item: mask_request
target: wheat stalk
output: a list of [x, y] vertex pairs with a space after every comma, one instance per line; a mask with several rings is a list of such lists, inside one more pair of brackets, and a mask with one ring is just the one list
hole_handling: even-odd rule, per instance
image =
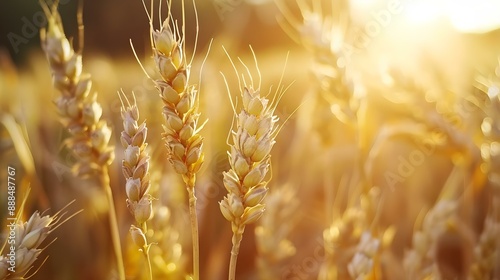
[[[159, 30], [153, 30], [153, 0], [151, 0], [151, 10], [148, 14], [150, 22], [150, 33], [154, 62], [160, 75], [159, 80], [153, 80], [163, 103], [163, 114], [165, 121], [163, 137], [168, 153], [168, 159], [177, 173], [181, 175], [187, 189], [189, 198], [189, 209], [191, 225], [193, 248], [193, 274], [195, 280], [199, 280], [199, 255], [198, 222], [196, 211], [196, 197], [195, 192], [196, 176], [204, 160], [204, 155], [202, 150], [203, 138], [199, 133], [203, 126], [198, 124], [200, 114], [198, 110], [199, 96], [195, 86], [189, 84], [189, 77], [191, 61], [187, 61], [185, 50], [185, 30], [180, 31], [176, 21], [172, 20], [171, 7], [172, 1], [168, 1], [168, 17], [162, 22]], [[185, 15], [184, 1], [182, 1], [183, 9]]]
[[130, 231], [133, 240], [143, 253], [147, 262], [149, 275], [149, 279], [152, 279], [151, 263], [149, 251], [151, 244], [147, 242], [146, 234], [148, 229], [147, 222], [152, 217], [152, 198], [149, 193], [150, 185], [149, 165], [150, 159], [146, 151], [147, 143], [146, 144], [147, 131], [146, 122], [138, 125], [139, 111], [134, 97], [134, 101], [132, 105], [122, 91], [123, 98], [119, 94], [122, 105], [121, 114], [124, 129], [121, 134], [121, 142], [124, 149], [124, 159], [122, 162], [122, 169], [126, 182], [127, 206], [136, 222], [136, 225], [131, 225]]
[[[111, 130], [102, 118], [102, 107], [96, 100], [97, 95], [91, 92], [92, 81], [90, 75], [82, 73], [82, 56], [80, 52], [75, 52], [65, 34], [60, 16], [57, 10], [57, 0], [50, 9], [45, 2], [40, 3], [46, 15], [48, 23], [47, 29], [43, 28], [40, 33], [42, 48], [46, 55], [52, 73], [54, 86], [61, 94], [55, 101], [63, 125], [71, 135], [65, 142], [68, 148], [73, 151], [78, 161], [73, 167], [74, 172], [83, 178], [91, 176], [97, 176], [107, 196], [109, 208], [111, 234], [115, 252], [120, 280], [125, 278], [118, 227], [111, 187], [109, 181], [108, 169], [114, 158], [114, 147], [109, 144]], [[84, 26], [79, 21], [80, 27]], [[81, 20], [81, 8], [79, 18]], [[84, 40], [81, 35], [80, 40]]]
[[[270, 153], [279, 129], [275, 125], [279, 119], [275, 113], [276, 107], [283, 93], [275, 95], [275, 98], [271, 101], [261, 94], [260, 83], [255, 90], [253, 80], [249, 72], [249, 78], [253, 81], [249, 86], [245, 82], [240, 90], [242, 105], [240, 113], [236, 112], [235, 103], [232, 104], [237, 126], [231, 131], [233, 142], [228, 153], [230, 168], [227, 172], [223, 172], [223, 182], [228, 194], [219, 203], [222, 214], [231, 224], [233, 234], [229, 273], [229, 280], [235, 280], [236, 266], [241, 241], [246, 226], [256, 221], [262, 216], [265, 206], [262, 202], [268, 192], [267, 183], [264, 179], [270, 167]], [[238, 70], [234, 69], [239, 78]]]

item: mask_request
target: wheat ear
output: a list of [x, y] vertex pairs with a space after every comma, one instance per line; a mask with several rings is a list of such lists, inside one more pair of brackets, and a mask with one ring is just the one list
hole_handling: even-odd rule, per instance
[[219, 203], [222, 214], [231, 224], [233, 234], [229, 273], [229, 279], [235, 280], [237, 258], [245, 226], [256, 221], [262, 216], [265, 207], [262, 202], [268, 192], [267, 183], [264, 179], [270, 167], [270, 153], [275, 141], [278, 129], [275, 125], [279, 119], [275, 114], [276, 105], [282, 94], [271, 102], [265, 97], [261, 95], [260, 86], [256, 89], [251, 85], [245, 84], [240, 91], [243, 107], [239, 114], [234, 110], [236, 105], [232, 104], [236, 120], [236, 128], [232, 130], [233, 142], [228, 153], [230, 170], [223, 173], [223, 182], [228, 194]]
[[432, 250], [440, 234], [442, 234], [445, 230], [449, 221], [455, 218], [458, 205], [456, 201], [443, 199], [437, 202], [432, 209], [428, 212], [423, 220], [421, 230], [414, 232], [412, 243], [412, 250], [405, 255], [403, 262], [404, 268], [409, 278], [412, 279], [416, 278], [421, 279], [438, 275], [437, 274], [436, 267], [433, 267], [435, 260]]
[[69, 149], [73, 151], [78, 160], [73, 169], [80, 177], [97, 176], [108, 198], [111, 232], [120, 279], [125, 279], [118, 226], [111, 187], [109, 181], [108, 168], [114, 158], [114, 149], [109, 143], [111, 135], [111, 130], [105, 121], [101, 119], [102, 113], [102, 107], [96, 100], [96, 93], [91, 94], [91, 79], [90, 75], [82, 73], [82, 56], [80, 52], [75, 52], [65, 34], [60, 16], [57, 10], [57, 0], [50, 10], [46, 3], [40, 2], [45, 12], [48, 23], [47, 29], [42, 29], [40, 33], [42, 46], [50, 66], [53, 78], [54, 86], [61, 94], [55, 101], [62, 123], [67, 129], [71, 135], [65, 142]]
[[54, 101], [59, 112], [62, 124], [67, 128], [71, 136], [66, 142], [69, 149], [73, 151], [78, 159], [78, 163], [74, 167], [74, 171], [82, 177], [103, 173], [103, 166], [108, 166], [114, 159], [114, 149], [109, 144], [111, 130], [102, 118], [102, 107], [96, 100], [96, 93], [91, 94], [92, 81], [89, 74], [82, 73], [82, 54], [74, 51], [64, 32], [62, 22], [55, 6], [50, 11], [46, 5], [42, 3], [46, 13], [48, 24], [47, 29], [41, 29], [41, 35], [42, 47], [47, 57], [53, 77], [54, 87], [62, 94]]
[[122, 103], [121, 114], [124, 130], [121, 134], [121, 142], [124, 149], [124, 159], [122, 162], [122, 169], [126, 182], [127, 206], [136, 222], [136, 225], [131, 225], [130, 231], [133, 240], [143, 253], [147, 262], [149, 275], [149, 279], [152, 279], [151, 263], [150, 258], [149, 251], [151, 244], [147, 242], [146, 234], [147, 232], [147, 221], [152, 217], [152, 198], [149, 193], [150, 185], [149, 165], [150, 159], [146, 151], [147, 143], [146, 144], [147, 131], [146, 122], [138, 125], [139, 111], [134, 96], [134, 101], [132, 105], [122, 91], [123, 99], [120, 95], [120, 98]]
[[350, 276], [354, 279], [359, 280], [365, 279], [369, 279], [374, 267], [374, 259], [380, 246], [380, 240], [372, 236], [372, 234], [368, 231], [366, 231], [361, 234], [360, 240], [356, 248], [356, 252], [351, 260], [347, 266], [348, 271]]
[[[151, 247], [150, 256], [152, 260], [152, 264], [156, 270], [155, 269], [155, 274], [158, 279], [178, 279], [184, 268], [183, 250], [182, 246], [179, 242], [179, 232], [178, 232], [171, 216], [172, 215], [170, 209], [166, 206], [156, 202], [153, 206], [153, 210], [154, 214], [150, 223], [151, 227], [148, 231], [147, 237], [150, 242], [156, 245]], [[154, 230], [154, 234], [150, 233]]]
[[[10, 270], [9, 258], [4, 255], [0, 256], [0, 279], [28, 279], [34, 275], [38, 270], [33, 271], [35, 262], [42, 253], [53, 241], [44, 247], [40, 247], [47, 237], [60, 226], [83, 210], [80, 210], [66, 218], [65, 208], [69, 206], [71, 202], [53, 216], [41, 214], [36, 210], [27, 221], [23, 222], [20, 218], [22, 211], [20, 211], [14, 225], [15, 238], [13, 243], [9, 242], [8, 248], [15, 247], [15, 260], [14, 271]], [[26, 196], [20, 209], [24, 208], [27, 195]]]
[[184, 46], [185, 40], [185, 35], [179, 28], [172, 18], [170, 13], [171, 1], [169, 1], [169, 10], [168, 17], [163, 21], [160, 30], [153, 30], [152, 23], [152, 9], [150, 14], [151, 34], [151, 46], [153, 50], [154, 62], [161, 78], [155, 81], [156, 87], [163, 102], [163, 114], [165, 121], [163, 137], [168, 151], [168, 159], [177, 173], [181, 175], [188, 191], [189, 201], [189, 209], [191, 225], [193, 248], [193, 274], [195, 280], [199, 280], [199, 254], [198, 223], [196, 211], [196, 199], [195, 190], [196, 176], [205, 158], [202, 150], [203, 139], [199, 132], [203, 126], [198, 124], [199, 117], [198, 106], [199, 101], [197, 89], [188, 83], [190, 64], [186, 58]]
[[[293, 39], [305, 47], [309, 53], [314, 56], [314, 69], [312, 69], [317, 87], [317, 93], [323, 97], [332, 107], [327, 109], [334, 113], [335, 117], [346, 124], [355, 124], [360, 101], [354, 94], [354, 84], [347, 70], [347, 63], [353, 50], [346, 40], [350, 32], [351, 19], [349, 18], [350, 10], [348, 1], [344, 0], [332, 2], [331, 10], [313, 1], [297, 1], [302, 18], [296, 18], [286, 5], [286, 1], [278, 0], [277, 4], [283, 16], [278, 21], [286, 33]], [[324, 109], [326, 104], [320, 103]]]
[[296, 253], [296, 248], [289, 238], [295, 227], [297, 220], [297, 212], [299, 201], [295, 191], [291, 188], [291, 185], [285, 185], [270, 192], [265, 199], [266, 207], [266, 214], [258, 222], [255, 232], [258, 256], [256, 260], [260, 279], [278, 279], [281, 273], [279, 265]]

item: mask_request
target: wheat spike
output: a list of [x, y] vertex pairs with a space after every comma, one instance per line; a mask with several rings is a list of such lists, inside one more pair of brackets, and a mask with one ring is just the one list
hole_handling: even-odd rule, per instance
[[168, 152], [170, 162], [177, 173], [181, 174], [186, 184], [189, 188], [193, 188], [196, 178], [196, 174], [199, 170], [203, 162], [203, 154], [202, 150], [203, 140], [199, 132], [202, 127], [198, 124], [199, 117], [198, 106], [198, 95], [196, 87], [189, 84], [189, 70], [190, 66], [186, 60], [186, 57], [183, 49], [184, 39], [178, 30], [177, 26], [174, 27], [170, 25], [171, 18], [166, 18], [160, 29], [152, 32], [152, 43], [154, 62], [162, 78], [155, 81], [158, 90], [163, 103], [163, 115], [165, 119], [164, 133], [163, 135]]
[[263, 215], [258, 221], [258, 225], [255, 229], [255, 234], [258, 254], [257, 259], [257, 263], [260, 279], [278, 279], [282, 273], [279, 269], [281, 264], [296, 253], [296, 249], [290, 238], [294, 230], [297, 220], [297, 209], [299, 204], [299, 200], [296, 195], [296, 192], [291, 189], [291, 185], [286, 185], [270, 192], [265, 199], [266, 209], [266, 215]]
[[120, 98], [122, 103], [121, 114], [124, 129], [121, 134], [121, 142], [124, 149], [124, 159], [122, 162], [122, 170], [126, 181], [127, 207], [136, 221], [136, 225], [131, 225], [130, 230], [134, 243], [138, 246], [143, 253], [147, 262], [150, 279], [152, 279], [151, 262], [150, 263], [149, 251], [151, 244], [147, 242], [146, 234], [147, 232], [147, 221], [151, 218], [153, 213], [152, 204], [152, 197], [149, 193], [150, 185], [149, 165], [150, 159], [146, 151], [147, 143], [146, 144], [147, 130], [145, 121], [138, 125], [139, 111], [134, 96], [134, 101], [132, 105], [122, 91]]
[[404, 256], [403, 264], [408, 277], [413, 278], [415, 277], [420, 278], [428, 277], [436, 274], [435, 268], [433, 267], [433, 263], [435, 260], [432, 250], [439, 236], [446, 230], [447, 222], [456, 217], [457, 202], [450, 200], [439, 200], [436, 204], [426, 215], [423, 221], [421, 230], [415, 232], [413, 236], [412, 249]]
[[380, 246], [380, 240], [372, 236], [370, 232], [367, 231], [362, 234], [358, 245], [356, 251], [351, 261], [347, 266], [349, 273], [352, 278], [357, 280], [366, 279], [373, 269], [374, 265], [374, 258], [378, 251]]
[[[275, 126], [278, 120], [274, 112], [283, 92], [271, 101], [261, 94], [260, 88], [254, 88], [252, 78], [249, 73], [252, 84], [248, 85], [245, 83], [240, 91], [242, 103], [241, 113], [236, 113], [234, 104], [232, 104], [236, 120], [236, 127], [231, 132], [233, 140], [228, 155], [231, 169], [223, 173], [223, 182], [228, 194], [219, 203], [222, 214], [231, 224], [233, 235], [229, 279], [235, 279], [236, 263], [240, 245], [245, 226], [256, 221], [262, 216], [265, 207], [262, 202], [268, 192], [267, 183], [264, 179], [270, 169], [270, 153], [275, 141], [278, 130]], [[243, 64], [247, 70], [249, 69]]]
[[125, 96], [126, 104], [122, 103], [121, 114], [124, 130], [121, 134], [121, 142], [124, 149], [124, 159], [122, 162], [122, 169], [126, 182], [127, 206], [134, 217], [139, 228], [145, 228], [147, 221], [151, 218], [152, 210], [151, 196], [148, 192], [150, 187], [149, 170], [149, 157], [146, 151], [147, 143], [146, 144], [147, 130], [145, 121], [138, 126], [139, 111], [136, 103], [130, 104], [128, 100]]
[[[40, 31], [42, 49], [45, 53], [52, 73], [54, 86], [61, 94], [54, 102], [58, 109], [63, 126], [68, 130], [71, 135], [65, 142], [68, 148], [72, 150], [77, 159], [77, 163], [73, 167], [73, 171], [82, 178], [94, 176], [100, 181], [101, 186], [106, 193], [108, 201], [111, 233], [120, 279], [125, 279], [118, 226], [108, 171], [109, 166], [114, 159], [114, 147], [109, 144], [111, 136], [111, 129], [102, 118], [102, 106], [96, 101], [97, 95], [91, 92], [92, 81], [90, 75], [82, 73], [82, 56], [80, 52], [75, 52], [65, 34], [60, 16], [57, 10], [57, 0], [50, 9], [45, 2], [40, 2], [47, 18], [48, 26]], [[83, 28], [82, 17], [82, 6], [79, 7], [79, 25]], [[84, 38], [80, 37], [81, 43]]]
[[154, 215], [151, 222], [151, 226], [146, 236], [146, 238], [156, 245], [151, 247], [150, 252], [152, 263], [155, 269], [155, 279], [178, 279], [185, 267], [184, 262], [182, 245], [179, 242], [180, 235], [173, 222], [170, 209], [164, 205], [160, 205], [155, 203], [153, 207]]
[[[297, 19], [291, 12], [284, 1], [276, 1], [282, 13], [280, 24], [290, 37], [305, 47], [314, 58], [314, 66], [312, 70], [318, 95], [328, 102], [328, 106], [323, 102], [318, 102], [319, 109], [332, 112], [338, 120], [348, 124], [356, 124], [357, 112], [360, 105], [359, 97], [355, 95], [354, 83], [348, 70], [348, 63], [354, 50], [347, 40], [350, 31], [350, 10], [348, 1], [341, 1], [331, 2], [331, 7], [323, 6], [317, 1], [296, 1], [302, 17]], [[317, 129], [323, 134], [324, 127], [330, 125], [324, 122], [317, 124]]]
[[63, 210], [72, 203], [70, 203], [53, 216], [40, 214], [40, 212], [35, 211], [28, 220], [23, 222], [19, 217], [14, 226], [14, 231], [15, 237], [14, 242], [6, 248], [15, 247], [15, 262], [14, 272], [8, 269], [11, 265], [9, 263], [9, 257], [5, 254], [0, 257], [0, 279], [27, 279], [34, 275], [38, 269], [33, 270], [35, 261], [39, 258], [42, 253], [53, 241], [44, 247], [40, 246], [52, 232], [64, 223], [82, 211], [79, 211], [65, 218], [66, 212]]
[[95, 175], [103, 172], [102, 166], [107, 166], [114, 160], [114, 149], [109, 143], [111, 135], [111, 130], [105, 121], [101, 119], [102, 115], [102, 107], [96, 100], [96, 94], [91, 92], [92, 79], [90, 75], [82, 72], [82, 54], [74, 50], [64, 33], [62, 22], [56, 6], [49, 10], [46, 4], [42, 3], [47, 17], [48, 24], [47, 29], [41, 29], [41, 42], [52, 72], [54, 86], [61, 94], [54, 102], [59, 112], [62, 123], [72, 135], [65, 143], [75, 154], [78, 160], [74, 167], [74, 171], [81, 176]]
[[[203, 143], [203, 138], [199, 133], [204, 125], [199, 125], [198, 98], [198, 92], [195, 86], [189, 84], [189, 70], [192, 63], [187, 61], [185, 50], [185, 36], [184, 31], [180, 31], [177, 22], [173, 19], [170, 11], [172, 2], [168, 2], [169, 10], [167, 18], [163, 21], [159, 30], [153, 30], [153, 0], [151, 0], [151, 11], [148, 15], [150, 20], [151, 41], [154, 63], [160, 75], [160, 79], [154, 80], [156, 87], [163, 102], [163, 114], [165, 122], [163, 138], [168, 151], [168, 159], [176, 172], [181, 175], [188, 191], [193, 247], [193, 272], [195, 280], [199, 280], [199, 253], [198, 224], [196, 210], [196, 197], [195, 193], [196, 175], [204, 162]], [[184, 15], [184, 1], [182, 1]]]

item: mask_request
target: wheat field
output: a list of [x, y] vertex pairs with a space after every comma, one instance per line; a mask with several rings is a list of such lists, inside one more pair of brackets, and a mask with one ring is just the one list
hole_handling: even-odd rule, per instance
[[0, 3], [0, 244], [0, 279], [83, 279], [301, 280], [450, 279], [485, 280], [500, 279], [500, 7], [495, 1], [359, 0], [107, 0], [103, 1], [43, 0]]

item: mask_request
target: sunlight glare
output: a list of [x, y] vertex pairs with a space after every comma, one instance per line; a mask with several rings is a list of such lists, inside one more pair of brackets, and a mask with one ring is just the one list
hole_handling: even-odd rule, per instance
[[405, 15], [408, 21], [412, 24], [425, 24], [433, 21], [444, 15], [444, 0], [419, 0], [417, 1], [408, 1], [412, 3], [404, 4], [404, 11]]
[[372, 6], [382, 1], [378, 0], [351, 0], [350, 3], [352, 7], [357, 9], [358, 8], [367, 7]]
[[500, 27], [500, 1], [494, 0], [448, 0], [447, 5], [447, 14], [450, 21], [457, 30], [463, 32], [487, 32]]

